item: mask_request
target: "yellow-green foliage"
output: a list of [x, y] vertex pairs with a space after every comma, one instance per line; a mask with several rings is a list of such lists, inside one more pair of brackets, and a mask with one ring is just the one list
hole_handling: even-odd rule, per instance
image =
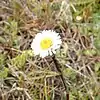
[[0, 68], [1, 70], [4, 65], [5, 61], [5, 55], [1, 54], [0, 55]]
[[1, 54], [0, 55], [0, 78], [6, 78], [8, 74], [9, 69], [5, 67], [5, 55]]
[[5, 25], [4, 29], [6, 34], [8, 35], [9, 39], [7, 39], [10, 45], [13, 45], [14, 42], [16, 42], [18, 30], [18, 22], [17, 22], [14, 20], [9, 19], [7, 23]]
[[9, 70], [9, 69], [4, 67], [1, 71], [0, 69], [0, 78], [6, 78], [8, 74]]
[[33, 52], [31, 50], [28, 50], [24, 51], [20, 54], [15, 57], [16, 58], [11, 59], [11, 64], [15, 67], [19, 68], [23, 68], [28, 57], [33, 56]]

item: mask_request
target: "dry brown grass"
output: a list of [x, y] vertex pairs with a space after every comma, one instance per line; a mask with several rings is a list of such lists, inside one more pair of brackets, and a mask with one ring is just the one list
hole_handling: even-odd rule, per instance
[[[73, 1], [65, 0], [1, 0], [0, 3], [0, 100], [99, 100], [100, 98], [100, 55], [99, 50], [100, 52], [100, 43], [99, 39], [100, 29], [100, 0], [83, 0], [85, 1], [77, 0]], [[51, 29], [56, 31], [60, 33], [63, 43], [61, 47], [57, 52], [55, 56], [55, 61], [54, 58], [49, 56], [43, 59], [38, 56], [34, 57], [31, 50], [30, 45], [35, 35], [41, 30], [45, 30], [46, 29]], [[75, 18], [80, 15], [81, 19], [79, 21]]]

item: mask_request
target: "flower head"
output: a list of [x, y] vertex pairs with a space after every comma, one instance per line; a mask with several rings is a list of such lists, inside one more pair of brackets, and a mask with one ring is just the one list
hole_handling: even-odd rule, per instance
[[37, 34], [33, 40], [32, 44], [31, 45], [32, 50], [33, 48], [34, 55], [41, 55], [39, 56], [43, 58], [49, 55], [52, 55], [54, 53], [55, 54], [56, 53], [56, 49], [60, 48], [61, 43], [62, 43], [59, 33], [54, 32], [56, 31], [50, 30], [43, 30], [43, 31]]

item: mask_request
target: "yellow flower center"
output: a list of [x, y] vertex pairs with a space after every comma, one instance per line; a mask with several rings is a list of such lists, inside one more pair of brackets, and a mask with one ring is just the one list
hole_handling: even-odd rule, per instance
[[42, 48], [44, 50], [45, 50], [52, 46], [53, 43], [51, 38], [46, 38], [44, 39], [40, 42], [41, 49]]

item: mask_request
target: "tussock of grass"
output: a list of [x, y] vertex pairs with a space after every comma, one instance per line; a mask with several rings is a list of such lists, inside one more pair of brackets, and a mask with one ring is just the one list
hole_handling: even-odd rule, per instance
[[[1, 0], [0, 3], [0, 100], [100, 100], [100, 42], [100, 0], [83, 0], [85, 1], [79, 0], [64, 0]], [[60, 33], [63, 42], [61, 48], [57, 52], [54, 58], [49, 56], [43, 59], [37, 56], [35, 57], [31, 50], [30, 45], [35, 35], [38, 32], [46, 29], [51, 29], [56, 31]]]

